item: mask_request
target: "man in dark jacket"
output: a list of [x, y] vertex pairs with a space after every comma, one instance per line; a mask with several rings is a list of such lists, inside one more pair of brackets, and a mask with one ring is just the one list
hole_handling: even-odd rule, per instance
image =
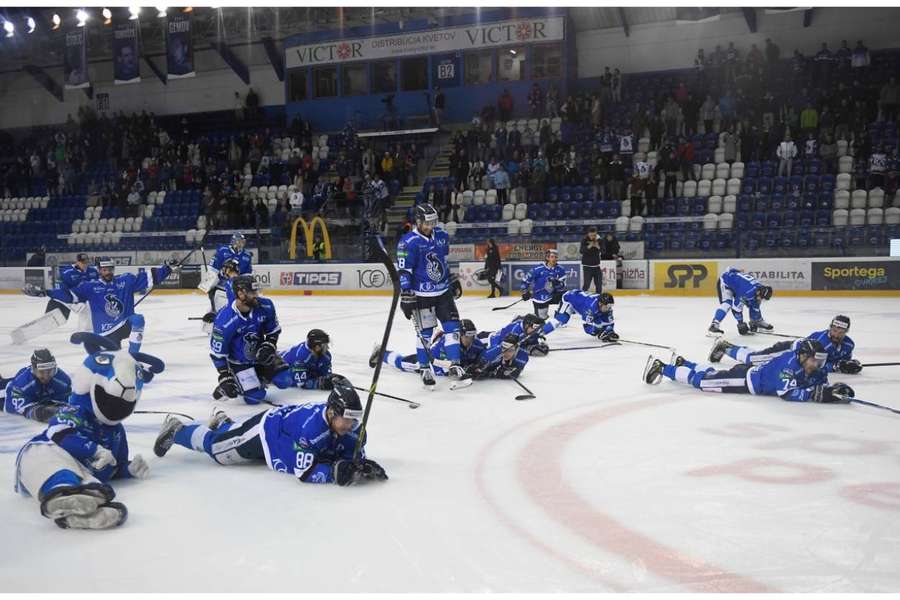
[[[485, 261], [485, 268], [487, 271], [487, 278], [491, 288], [491, 292], [488, 298], [493, 298], [504, 295], [502, 289], [498, 284], [496, 280], [501, 267], [501, 259], [499, 249], [497, 245], [493, 239], [489, 239], [486, 252]], [[495, 288], [497, 291], [497, 296], [494, 295]]]
[[620, 245], [614, 233], [608, 232], [603, 240], [600, 251], [602, 260], [616, 260], [616, 269], [617, 287], [622, 288], [622, 259]]
[[586, 236], [581, 242], [580, 248], [582, 269], [583, 273], [582, 279], [583, 283], [582, 288], [583, 291], [588, 291], [592, 280], [595, 287], [595, 293], [600, 294], [602, 291], [602, 276], [600, 264], [601, 245], [601, 241], [598, 236], [596, 227], [590, 227]]

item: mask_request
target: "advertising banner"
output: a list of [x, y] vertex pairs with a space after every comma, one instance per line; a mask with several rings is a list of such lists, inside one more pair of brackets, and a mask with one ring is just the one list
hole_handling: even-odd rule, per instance
[[113, 58], [114, 80], [115, 85], [141, 82], [137, 20], [132, 20], [123, 22], [115, 23], [113, 31]]
[[449, 247], [448, 261], [452, 262], [471, 261], [475, 260], [476, 253], [474, 244], [451, 244]]
[[[623, 280], [622, 285], [622, 289], [648, 289], [650, 281], [648, 261], [644, 260], [624, 260], [622, 267]], [[607, 278], [604, 270], [604, 283]]]
[[167, 79], [177, 79], [195, 76], [193, 43], [191, 31], [192, 27], [191, 14], [176, 13], [167, 17], [166, 38], [167, 68]]
[[809, 259], [783, 259], [775, 261], [768, 259], [730, 259], [717, 261], [719, 274], [725, 272], [728, 268], [733, 267], [740, 269], [754, 277], [763, 284], [771, 286], [776, 290], [811, 290], [811, 265]]
[[87, 50], [86, 45], [85, 27], [72, 27], [65, 35], [64, 71], [65, 89], [77, 89], [90, 87], [88, 75]]
[[673, 262], [667, 261], [657, 261], [653, 263], [653, 289], [660, 293], [692, 295], [705, 295], [714, 294], [718, 277], [717, 261], [702, 261], [686, 260]]
[[[474, 274], [484, 268], [483, 262], [461, 262], [457, 271], [463, 290], [465, 294], [482, 294], [487, 295], [491, 290], [490, 284], [486, 281], [479, 281]], [[500, 280], [498, 283], [505, 294], [510, 294], [510, 264], [503, 264], [498, 274]]]
[[[620, 251], [624, 259], [644, 259], [644, 242], [631, 242], [619, 240]], [[580, 247], [580, 242], [559, 242], [557, 246], [561, 260], [581, 260]]]
[[[550, 242], [525, 242], [521, 243], [497, 243], [502, 261], [529, 260], [543, 260], [546, 250], [556, 248], [557, 244]], [[480, 243], [475, 245], [475, 260], [484, 260], [486, 253], [487, 243]]]
[[826, 261], [812, 260], [812, 290], [900, 290], [900, 261], [880, 260]]
[[496, 22], [480, 23], [462, 26], [359, 39], [325, 41], [313, 44], [285, 48], [287, 69], [291, 68], [357, 61], [370, 61], [405, 56], [496, 48], [511, 45], [560, 41], [565, 38], [565, 17], [549, 17], [527, 18]]

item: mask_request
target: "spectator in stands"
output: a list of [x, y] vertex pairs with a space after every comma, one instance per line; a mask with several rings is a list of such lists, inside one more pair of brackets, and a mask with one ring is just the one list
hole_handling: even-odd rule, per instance
[[862, 41], [858, 40], [856, 45], [852, 52], [851, 67], [854, 71], [864, 72], [870, 64], [870, 57], [868, 48], [864, 45]]
[[822, 161], [823, 171], [825, 173], [837, 173], [837, 145], [831, 133], [826, 133], [824, 139], [819, 147], [819, 154]]
[[618, 103], [622, 101], [622, 75], [619, 69], [617, 67], [613, 73], [611, 81], [611, 88], [612, 100], [614, 103]]
[[882, 87], [879, 94], [879, 107], [882, 121], [893, 121], [896, 119], [898, 106], [900, 103], [900, 89], [895, 76], [891, 76], [888, 81]]
[[[380, 174], [386, 179], [392, 178], [395, 166], [393, 157], [389, 151], [385, 151], [380, 163]], [[375, 173], [379, 173], [379, 169], [376, 169]]]
[[544, 106], [544, 97], [543, 92], [540, 86], [537, 82], [534, 82], [527, 98], [530, 110], [530, 114], [531, 118], [539, 118], [543, 116]]
[[795, 144], [791, 139], [790, 133], [786, 133], [783, 140], [778, 146], [776, 151], [776, 155], [779, 160], [778, 173], [779, 176], [785, 175], [791, 177], [793, 159], [797, 156], [797, 149]]
[[869, 176], [866, 189], [870, 190], [876, 187], [884, 189], [885, 183], [885, 176], [888, 169], [888, 158], [882, 146], [878, 145], [869, 158], [868, 166]]
[[665, 125], [665, 135], [671, 139], [679, 134], [683, 118], [682, 111], [678, 104], [670, 97], [661, 113], [661, 117]]
[[804, 161], [813, 160], [819, 157], [819, 144], [813, 131], [807, 131], [807, 140], [804, 140], [803, 155]]
[[497, 200], [500, 205], [505, 204], [507, 200], [508, 191], [510, 187], [510, 179], [509, 175], [505, 169], [503, 164], [497, 163], [498, 168], [492, 173], [492, 182], [494, 187], [497, 191]]
[[558, 92], [556, 86], [551, 84], [547, 92], [546, 101], [546, 115], [550, 118], [555, 118], [559, 116], [558, 110], [559, 106]]
[[[503, 290], [498, 284], [497, 279], [502, 266], [500, 252], [495, 240], [491, 238], [492, 239], [488, 239], [485, 257], [485, 263], [484, 267], [487, 272], [487, 280], [491, 287], [489, 298], [499, 297], [503, 295]], [[495, 288], [497, 291], [497, 296], [494, 295]]]
[[512, 117], [514, 105], [513, 97], [508, 89], [505, 89], [497, 101], [497, 107], [500, 121], [505, 123]]
[[817, 130], [819, 125], [818, 112], [813, 104], [809, 102], [800, 114], [800, 127], [804, 132], [813, 133]]
[[677, 155], [682, 176], [683, 181], [695, 179], [693, 170], [694, 158], [694, 146], [691, 140], [684, 136], [679, 137], [679, 144], [677, 150]]
[[600, 254], [602, 241], [598, 238], [597, 227], [591, 226], [585, 236], [581, 241], [580, 248], [582, 271], [582, 291], [588, 291], [593, 282], [595, 291], [598, 294], [602, 292], [602, 276], [600, 264]]
[[762, 65], [764, 59], [762, 51], [759, 49], [755, 43], [751, 44], [751, 48], [748, 52], [746, 60], [748, 66], [754, 68], [758, 67]]
[[828, 48], [827, 42], [823, 42], [820, 51], [814, 55], [813, 60], [815, 67], [815, 84], [821, 86], [827, 86], [830, 80], [831, 70], [835, 62], [835, 58], [833, 54]]
[[528, 191], [528, 195], [534, 203], [540, 203], [544, 201], [545, 193], [544, 195], [547, 178], [547, 166], [542, 151], [539, 150], [531, 165], [531, 184]]
[[630, 208], [631, 211], [630, 216], [642, 216], [643, 210], [643, 202], [644, 186], [646, 182], [646, 177], [642, 178], [641, 171], [634, 170], [629, 185], [628, 194], [629, 192]]
[[[689, 94], [682, 106], [682, 112], [684, 120], [684, 133], [689, 136], [698, 132], [698, 121], [700, 108], [700, 104], [693, 94]], [[635, 134], [640, 136], [640, 132], [635, 129]]]
[[735, 70], [739, 61], [739, 53], [733, 42], [729, 42], [729, 47], [725, 50], [725, 62], [724, 66], [725, 70], [725, 78], [728, 83], [733, 83], [735, 76]]
[[445, 109], [446, 100], [443, 91], [439, 86], [435, 86], [434, 107], [434, 116], [435, 126], [439, 128], [441, 127], [443, 114]]
[[260, 106], [259, 97], [252, 87], [248, 90], [245, 101], [247, 113], [247, 117], [252, 120], [258, 120], [260, 115], [259, 112]]
[[770, 38], [766, 38], [765, 52], [767, 61], [770, 66], [772, 66], [776, 64], [780, 57], [780, 49], [778, 45], [773, 42]]
[[736, 100], [730, 89], [726, 89], [719, 100], [718, 106], [721, 119], [721, 129], [726, 129], [732, 126], [736, 119], [736, 109], [737, 107]]
[[711, 95], [707, 95], [699, 111], [699, 115], [704, 124], [704, 133], [709, 133], [714, 131], [714, 125], [716, 113], [716, 104]]
[[614, 233], [612, 232], [607, 232], [601, 246], [601, 260], [616, 260], [621, 258], [621, 252], [620, 245]]
[[679, 164], [676, 151], [670, 144], [663, 147], [659, 153], [659, 157], [658, 166], [664, 175], [664, 192], [663, 197], [664, 199], [676, 196], [676, 187], [679, 170]]
[[705, 74], [706, 64], [706, 58], [704, 54], [704, 49], [700, 48], [694, 60], [694, 70], [696, 77], [696, 84], [698, 88], [704, 88], [706, 84]]
[[136, 186], [132, 186], [131, 190], [127, 197], [127, 202], [129, 209], [129, 216], [134, 217], [138, 217], [140, 214], [141, 197]]
[[618, 154], [614, 154], [610, 162], [608, 168], [608, 185], [610, 198], [614, 201], [622, 201], [623, 197], [625, 176], [624, 165]]

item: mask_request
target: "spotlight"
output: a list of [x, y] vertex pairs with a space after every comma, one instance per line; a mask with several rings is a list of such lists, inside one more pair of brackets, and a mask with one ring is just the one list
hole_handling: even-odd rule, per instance
[[129, 18], [130, 20], [134, 20], [138, 19], [140, 12], [140, 7], [134, 6], [128, 8], [130, 14]]
[[53, 25], [52, 30], [58, 30], [61, 24], [61, 19], [59, 15], [55, 13], [52, 16], [52, 21]]
[[104, 19], [104, 25], [110, 25], [112, 22], [112, 14], [109, 8], [103, 8], [102, 13], [102, 15]]
[[516, 50], [510, 48], [509, 53], [515, 56], [517, 54]]
[[27, 33], [29, 33], [29, 34], [34, 32], [36, 28], [36, 24], [35, 20], [31, 17], [27, 17], [26, 22], [27, 27], [28, 29]]
[[158, 6], [154, 8], [158, 11], [158, 18], [162, 18], [166, 17], [167, 6]]
[[184, 13], [190, 13], [193, 11], [193, 7], [189, 6], [182, 9], [183, 14]]
[[8, 38], [13, 36], [15, 31], [15, 27], [13, 23], [9, 21], [4, 21], [3, 27], [6, 32], [6, 37]]
[[89, 17], [88, 13], [84, 9], [79, 9], [76, 11], [77, 27], [84, 27]]

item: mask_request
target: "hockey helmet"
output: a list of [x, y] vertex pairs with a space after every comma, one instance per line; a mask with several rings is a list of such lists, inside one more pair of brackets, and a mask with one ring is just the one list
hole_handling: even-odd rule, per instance
[[30, 359], [32, 374], [43, 383], [48, 383], [57, 372], [58, 368], [55, 358], [49, 349], [43, 348], [34, 351]]
[[762, 300], [770, 300], [773, 294], [773, 289], [771, 286], [761, 285], [757, 289], [757, 296]]
[[[235, 249], [242, 250], [246, 243], [246, 237], [241, 232], [236, 232], [232, 234], [230, 241], [230, 246]], [[241, 246], [238, 249], [238, 243]]]
[[324, 346], [323, 351], [327, 351], [327, 347], [330, 342], [330, 338], [326, 332], [320, 329], [311, 329], [307, 335], [307, 346], [311, 348], [318, 345]]
[[819, 341], [811, 339], [805, 339], [800, 341], [795, 352], [798, 359], [802, 365], [809, 356], [815, 358], [817, 368], [822, 368], [827, 360], [828, 355], [824, 347]]
[[98, 268], [102, 269], [103, 268], [115, 268], [115, 262], [111, 258], [107, 257], [101, 257], [98, 261]]
[[477, 334], [477, 330], [475, 325], [473, 321], [469, 319], [461, 319], [460, 322], [459, 333], [461, 337], [475, 337]]
[[417, 205], [414, 209], [414, 220], [417, 226], [424, 224], [433, 226], [437, 224], [439, 219], [437, 211], [435, 210], [433, 206], [427, 203]]
[[614, 305], [614, 297], [609, 293], [604, 292], [600, 294], [598, 299], [598, 303], [602, 305]]
[[832, 328], [841, 329], [845, 331], [845, 332], [849, 330], [850, 326], [850, 317], [843, 315], [836, 315], [832, 320], [830, 325]]
[[229, 270], [239, 273], [240, 267], [238, 259], [233, 257], [225, 260], [222, 265], [221, 272], [224, 273]]
[[363, 409], [361, 401], [356, 391], [353, 387], [349, 380], [342, 376], [336, 375], [332, 377], [333, 387], [327, 400], [327, 409], [332, 411], [337, 415], [346, 418], [355, 420], [360, 424], [363, 416]]
[[528, 313], [522, 318], [523, 328], [532, 328], [539, 327], [543, 326], [545, 320], [533, 313]]
[[559, 255], [558, 249], [554, 248], [549, 248], [545, 250], [545, 260], [549, 260], [552, 257], [558, 259]]

